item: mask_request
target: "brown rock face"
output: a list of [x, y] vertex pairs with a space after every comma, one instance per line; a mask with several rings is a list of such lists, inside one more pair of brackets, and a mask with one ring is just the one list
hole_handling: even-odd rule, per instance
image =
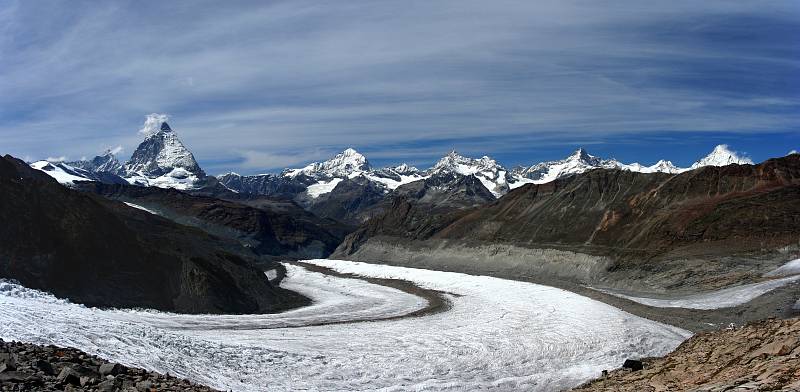
[[171, 189], [95, 183], [81, 184], [80, 189], [99, 194], [111, 199], [129, 202], [146, 207], [169, 219], [184, 225], [197, 227], [214, 235], [235, 240], [249, 247], [259, 255], [274, 256], [285, 256], [289, 258], [320, 258], [328, 256], [342, 240], [349, 228], [333, 220], [321, 218], [303, 209], [292, 201], [271, 199], [264, 197], [236, 200], [224, 200], [214, 197], [195, 195]]
[[253, 254], [236, 243], [211, 236], [203, 232], [133, 208], [121, 208], [120, 203], [63, 187], [45, 174], [30, 168], [27, 164], [10, 156], [0, 157], [0, 277], [19, 280], [25, 286], [50, 292], [58, 296], [91, 306], [110, 307], [142, 307], [189, 313], [254, 313], [278, 310], [304, 303], [306, 299], [296, 294], [272, 286], [262, 272], [253, 266]]
[[624, 259], [690, 255], [719, 252], [726, 254], [776, 248], [797, 243], [800, 233], [800, 154], [771, 160], [758, 165], [731, 165], [723, 167], [706, 167], [676, 175], [656, 173], [650, 174], [600, 169], [539, 185], [527, 185], [512, 191], [495, 202], [464, 212], [453, 212], [446, 218], [437, 215], [425, 220], [423, 210], [414, 214], [418, 219], [396, 219], [407, 214], [408, 206], [397, 204], [382, 217], [366, 224], [346, 238], [336, 254], [355, 251], [358, 245], [375, 236], [393, 236], [398, 232], [412, 233], [415, 240], [433, 239], [456, 240], [466, 243], [504, 243], [533, 248], [565, 248], [591, 254], [615, 256]]
[[800, 318], [783, 320], [767, 320], [741, 327], [695, 335], [665, 357], [645, 360], [645, 369], [640, 371], [618, 370], [576, 389], [582, 391], [731, 391], [776, 390], [800, 391]]

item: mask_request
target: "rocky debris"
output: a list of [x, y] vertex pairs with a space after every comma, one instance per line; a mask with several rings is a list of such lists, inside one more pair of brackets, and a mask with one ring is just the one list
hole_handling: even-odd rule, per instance
[[800, 391], [800, 317], [782, 320], [774, 319], [761, 321], [742, 327], [735, 327], [718, 331], [698, 334], [686, 341], [673, 352], [662, 358], [643, 359], [644, 370], [634, 372], [625, 368], [609, 372], [606, 376], [588, 383], [576, 389], [582, 391], [665, 391], [686, 390], [711, 392], [722, 391], [781, 390]]
[[0, 391], [71, 391], [126, 392], [163, 391], [215, 391], [210, 388], [191, 383], [187, 380], [171, 376], [129, 367], [109, 362], [76, 349], [51, 346], [42, 346], [17, 342], [5, 342], [0, 339]]

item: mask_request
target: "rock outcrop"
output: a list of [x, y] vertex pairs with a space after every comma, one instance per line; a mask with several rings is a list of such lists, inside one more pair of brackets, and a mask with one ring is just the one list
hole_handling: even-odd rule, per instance
[[758, 322], [741, 327], [734, 327], [724, 330], [698, 334], [683, 343], [673, 352], [662, 358], [648, 358], [643, 360], [644, 369], [637, 371], [622, 369], [611, 372], [606, 376], [575, 389], [579, 391], [708, 391], [760, 391], [771, 390], [800, 391], [800, 318], [782, 320], [772, 319]]
[[224, 200], [214, 197], [195, 195], [185, 191], [152, 187], [143, 187], [128, 185], [112, 185], [93, 182], [80, 184], [79, 189], [99, 194], [110, 199], [131, 203], [145, 208], [180, 224], [196, 227], [216, 236], [233, 239], [262, 256], [281, 256], [289, 258], [326, 258], [339, 244], [350, 228], [332, 220], [318, 217], [302, 208], [292, 201], [273, 199], [255, 195], [237, 200]]

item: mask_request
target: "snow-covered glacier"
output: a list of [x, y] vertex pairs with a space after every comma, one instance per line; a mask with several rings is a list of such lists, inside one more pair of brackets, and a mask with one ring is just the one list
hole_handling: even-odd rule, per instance
[[306, 261], [341, 272], [370, 277], [408, 280], [424, 288], [440, 291], [452, 304], [446, 311], [417, 317], [400, 317], [427, 307], [427, 300], [405, 292], [361, 280], [324, 275], [291, 264], [282, 286], [301, 292], [313, 299], [314, 305], [278, 314], [234, 316], [181, 315], [150, 311], [106, 310], [84, 307], [8, 282], [0, 283], [0, 338], [75, 347], [118, 362], [184, 377], [224, 390], [246, 391], [319, 390], [559, 390], [599, 375], [602, 369], [618, 368], [624, 359], [665, 354], [691, 335], [688, 331], [643, 319], [597, 301], [552, 287], [489, 277], [333, 260]]

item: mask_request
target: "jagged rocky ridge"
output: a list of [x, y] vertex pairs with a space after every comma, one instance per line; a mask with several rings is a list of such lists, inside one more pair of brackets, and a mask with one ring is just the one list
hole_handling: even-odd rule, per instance
[[[412, 195], [420, 189], [425, 189], [425, 195], [417, 195], [417, 199], [427, 199], [432, 204], [450, 204], [464, 206], [472, 206], [492, 201], [514, 189], [530, 183], [540, 184], [599, 168], [620, 170], [644, 173], [680, 173], [691, 169], [677, 167], [669, 161], [662, 160], [651, 166], [644, 166], [637, 163], [625, 164], [613, 159], [603, 159], [591, 155], [583, 149], [579, 149], [563, 160], [540, 163], [532, 166], [508, 170], [491, 158], [486, 156], [476, 159], [464, 157], [453, 150], [424, 172], [404, 164], [393, 168], [374, 169], [363, 155], [352, 149], [347, 149], [329, 161], [314, 163], [300, 169], [288, 169], [280, 174], [268, 174], [249, 176], [230, 173], [219, 176], [219, 181], [227, 187], [238, 192], [292, 198], [308, 209], [323, 216], [345, 221], [349, 223], [360, 223], [384, 209], [387, 203], [400, 195]], [[698, 161], [693, 167], [737, 163], [741, 164], [752, 163], [749, 159], [740, 157], [726, 146], [719, 146], [708, 156]], [[449, 199], [462, 199], [464, 182], [458, 180], [463, 177], [475, 179], [485, 190], [470, 189], [468, 198], [455, 202]]]
[[[662, 279], [660, 285], [690, 285], [708, 277], [725, 275], [727, 283], [747, 278], [749, 273], [745, 265], [733, 266], [719, 258], [737, 254], [760, 253], [797, 245], [800, 223], [800, 154], [773, 159], [758, 165], [709, 166], [679, 174], [641, 173], [612, 169], [594, 170], [543, 184], [532, 184], [513, 190], [501, 199], [476, 208], [431, 214], [430, 207], [405, 198], [396, 198], [390, 207], [348, 236], [332, 257], [356, 260], [377, 259], [399, 264], [418, 263], [440, 256], [430, 250], [452, 248], [449, 258], [461, 253], [468, 254], [471, 247], [490, 245], [499, 248], [505, 245], [527, 249], [557, 249], [575, 254], [596, 255], [599, 259], [587, 259], [585, 268], [555, 270], [565, 277], [591, 276], [598, 277], [626, 273], [642, 282]], [[479, 272], [508, 268], [512, 271], [531, 273], [531, 267], [542, 261], [508, 255], [508, 265], [493, 264], [490, 257], [472, 262], [466, 255], [462, 261]], [[698, 265], [682, 262], [688, 260], [716, 260]], [[438, 261], [431, 259], [423, 265], [434, 266]], [[702, 269], [709, 275], [698, 274]]]
[[262, 271], [254, 267], [254, 254], [235, 242], [221, 239], [115, 201], [63, 187], [50, 177], [9, 155], [0, 158], [0, 222], [4, 222], [0, 227], [0, 278], [15, 279], [25, 286], [50, 292], [58, 296], [91, 306], [112, 307], [144, 307], [162, 310], [192, 313], [256, 313], [280, 310], [306, 303], [307, 299], [291, 292], [272, 286]]

